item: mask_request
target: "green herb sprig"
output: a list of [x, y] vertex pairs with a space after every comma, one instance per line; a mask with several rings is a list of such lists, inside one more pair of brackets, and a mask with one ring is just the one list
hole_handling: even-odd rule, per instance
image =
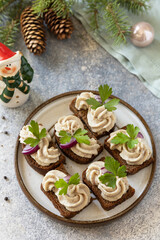
[[114, 189], [116, 185], [116, 180], [117, 180], [116, 176], [120, 177], [118, 178], [125, 177], [127, 175], [126, 172], [126, 166], [124, 166], [124, 165], [120, 167], [120, 163], [113, 158], [108, 156], [105, 159], [105, 168], [111, 173], [106, 173], [100, 176], [99, 179], [103, 184], [106, 184], [107, 182], [107, 186], [112, 187]]
[[125, 135], [127, 134], [121, 133], [123, 132], [117, 133], [117, 134], [111, 141], [111, 143], [118, 144], [122, 144], [126, 143], [128, 147], [128, 148], [133, 149], [138, 142], [138, 139], [136, 138], [138, 134], [138, 132], [141, 130], [136, 126], [135, 128], [133, 124], [128, 124], [126, 130], [129, 136]]
[[31, 120], [29, 128], [29, 130], [35, 137], [36, 138], [32, 138], [30, 137], [24, 140], [25, 143], [31, 145], [29, 146], [34, 147], [39, 144], [40, 140], [45, 137], [46, 137], [47, 133], [46, 134], [46, 130], [47, 129], [43, 128], [40, 133], [39, 128], [39, 124], [33, 120]]
[[61, 144], [64, 144], [70, 142], [70, 141], [72, 137], [76, 139], [78, 143], [86, 143], [84, 144], [90, 145], [89, 135], [88, 137], [88, 135], [84, 135], [88, 133], [88, 131], [84, 129], [82, 130], [80, 127], [77, 131], [76, 129], [76, 132], [72, 135], [63, 130], [60, 131], [59, 134], [61, 136], [60, 141]]
[[71, 175], [71, 179], [70, 177], [68, 184], [64, 179], [59, 179], [59, 181], [56, 181], [54, 185], [55, 185], [56, 188], [63, 188], [59, 191], [59, 195], [65, 194], [64, 195], [68, 194], [67, 193], [67, 190], [69, 186], [69, 185], [74, 184], [74, 185], [78, 185], [80, 181], [80, 177], [78, 173], [75, 173], [72, 177]]
[[108, 111], [112, 111], [118, 109], [114, 106], [118, 105], [119, 101], [120, 100], [115, 98], [107, 102], [104, 102], [111, 96], [112, 92], [112, 88], [110, 88], [106, 83], [104, 86], [100, 85], [99, 89], [99, 93], [101, 100], [101, 102], [98, 101], [94, 98], [87, 99], [86, 101], [88, 104], [89, 106], [90, 104], [92, 109], [97, 109], [99, 107], [104, 105], [104, 106]]

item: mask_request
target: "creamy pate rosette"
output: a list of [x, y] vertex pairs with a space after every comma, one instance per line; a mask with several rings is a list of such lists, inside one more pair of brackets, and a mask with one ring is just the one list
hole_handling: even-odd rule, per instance
[[76, 109], [79, 110], [87, 110], [89, 107], [88, 102], [87, 104], [86, 100], [91, 98], [95, 98], [95, 95], [91, 92], [82, 92], [81, 94], [77, 96], [75, 104]]
[[[112, 112], [117, 109], [116, 108], [115, 106], [119, 104], [119, 99], [113, 98], [109, 99], [112, 93], [112, 88], [111, 88], [106, 84], [102, 85], [100, 85], [99, 89], [98, 87], [99, 93], [100, 94], [96, 95], [90, 92], [83, 92], [79, 95], [77, 96], [75, 104], [75, 108], [78, 110], [86, 110], [88, 111], [80, 115], [80, 116], [87, 125], [89, 125], [90, 130], [95, 133], [99, 136], [103, 135], [103, 133], [109, 132], [115, 126], [116, 120], [115, 114]], [[73, 107], [70, 108], [74, 111]]]
[[84, 129], [84, 128], [83, 124], [79, 118], [73, 115], [67, 115], [69, 116], [64, 116], [60, 117], [55, 125], [55, 129], [56, 133], [55, 133], [59, 138], [59, 132], [62, 131], [66, 131], [66, 132], [71, 134], [72, 136], [75, 132], [75, 131], [79, 129], [79, 128]]
[[[61, 137], [60, 134], [61, 131], [65, 131], [66, 133], [72, 135], [74, 138], [74, 135], [78, 129], [84, 130], [84, 128], [83, 124], [79, 118], [73, 115], [68, 115], [70, 116], [65, 116], [61, 117], [55, 125], [55, 133], [57, 137]], [[100, 146], [95, 138], [89, 138], [88, 136], [88, 143], [84, 142], [79, 142], [78, 139], [74, 146], [73, 146], [69, 149], [77, 155], [81, 157], [87, 158], [91, 158], [93, 155], [97, 155], [98, 154], [98, 150]], [[60, 146], [61, 148], [61, 145]]]
[[[35, 153], [31, 154], [32, 157], [39, 165], [44, 166], [48, 166], [52, 163], [54, 163], [58, 161], [59, 159], [60, 153], [58, 149], [52, 146], [53, 147], [49, 147], [49, 143], [51, 142], [51, 137], [49, 133], [47, 132], [46, 131], [46, 136], [40, 140], [38, 144], [39, 148]], [[22, 144], [26, 144], [25, 141], [28, 138], [36, 139], [36, 138], [33, 134], [29, 129], [29, 126], [31, 125], [25, 125], [20, 132], [20, 141]], [[40, 123], [39, 125], [39, 129], [40, 131], [44, 128], [43, 127]]]
[[118, 144], [112, 143], [112, 139], [116, 137], [118, 133], [122, 133], [128, 136], [129, 136], [126, 130], [124, 129], [120, 129], [110, 134], [110, 136], [108, 140], [107, 141], [110, 145], [110, 149], [113, 150], [117, 149], [120, 153], [121, 158], [125, 160], [128, 165], [140, 165], [144, 163], [146, 161], [150, 159], [152, 153], [150, 148], [146, 141], [142, 138], [137, 137], [138, 142], [133, 148], [129, 148], [127, 144], [128, 143]]
[[106, 110], [104, 106], [105, 105], [101, 106], [96, 109], [89, 108], [87, 115], [87, 117], [88, 123], [92, 131], [96, 133], [101, 134], [106, 131], [108, 132], [114, 127], [116, 120], [115, 114], [112, 112]]
[[65, 208], [71, 212], [76, 212], [81, 210], [89, 204], [91, 199], [90, 192], [89, 188], [84, 184], [81, 182], [75, 185], [76, 184], [72, 184], [68, 186], [66, 194], [60, 194], [61, 188], [57, 188], [55, 187], [55, 183], [61, 179], [65, 179], [65, 178], [67, 175], [62, 172], [58, 170], [52, 170], [47, 173], [43, 179], [42, 184], [44, 190], [47, 191], [52, 191], [57, 196], [58, 200]]
[[96, 161], [98, 162], [94, 162], [89, 165], [86, 171], [86, 176], [87, 180], [91, 182], [92, 185], [96, 185], [101, 192], [101, 195], [105, 200], [113, 202], [113, 201], [117, 201], [119, 199], [127, 192], [129, 188], [129, 184], [127, 178], [128, 177], [120, 177], [116, 176], [116, 184], [114, 188], [110, 187], [109, 187], [107, 183], [105, 184], [100, 181], [99, 177], [103, 175], [103, 171], [105, 164], [103, 161]]

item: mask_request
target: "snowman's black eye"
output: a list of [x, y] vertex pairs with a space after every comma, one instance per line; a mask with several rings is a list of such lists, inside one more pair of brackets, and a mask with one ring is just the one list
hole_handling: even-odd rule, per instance
[[7, 65], [6, 65], [7, 67], [9, 66]]
[[8, 65], [11, 66], [11, 64]]

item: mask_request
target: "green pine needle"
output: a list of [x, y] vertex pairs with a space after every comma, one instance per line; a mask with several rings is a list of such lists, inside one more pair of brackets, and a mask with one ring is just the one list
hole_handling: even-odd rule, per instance
[[7, 46], [10, 47], [14, 46], [13, 45], [15, 40], [15, 36], [19, 30], [19, 22], [16, 20], [12, 20], [10, 21], [12, 22], [8, 21], [5, 26], [0, 27], [0, 42], [1, 42]]
[[[108, 37], [112, 38], [117, 45], [126, 42], [126, 38], [130, 33], [131, 24], [128, 22], [126, 13], [123, 9], [127, 9], [135, 14], [141, 13], [146, 11], [150, 8], [149, 4], [149, 0], [87, 0], [83, 1], [85, 4], [88, 13], [90, 17], [90, 24], [93, 29], [96, 30], [101, 26], [107, 29]], [[48, 10], [48, 8], [52, 8], [55, 13], [59, 16], [63, 18], [67, 18], [72, 11], [72, 5], [81, 0], [0, 0], [0, 41], [9, 47], [13, 46], [19, 31], [19, 23], [20, 15], [24, 8], [32, 4], [32, 7], [35, 14], [43, 16], [41, 15]]]
[[72, 11], [71, 6], [73, 5], [74, 1], [75, 0], [34, 0], [33, 3], [32, 8], [34, 13], [42, 16], [44, 12], [48, 11], [49, 7], [50, 8], [57, 14], [57, 16], [64, 18], [67, 18]]
[[149, 10], [150, 8], [149, 4], [149, 0], [118, 0], [118, 4], [119, 2], [121, 6], [126, 8], [130, 11], [135, 14], [139, 14]]
[[21, 13], [25, 7], [31, 4], [31, 0], [1, 0], [0, 3], [0, 42], [1, 42], [6, 45], [6, 46], [11, 47], [13, 46], [16, 40], [16, 38], [19, 32], [20, 28], [19, 29], [20, 17]]
[[130, 29], [131, 27], [127, 19], [128, 18], [123, 10], [123, 9], [120, 8], [120, 3], [119, 5], [117, 1], [111, 2], [111, 1], [107, 4], [106, 9], [105, 15], [106, 27], [107, 31], [110, 37], [110, 38], [114, 39], [114, 43], [115, 45], [119, 45], [122, 43], [126, 43], [126, 36], [130, 34]]

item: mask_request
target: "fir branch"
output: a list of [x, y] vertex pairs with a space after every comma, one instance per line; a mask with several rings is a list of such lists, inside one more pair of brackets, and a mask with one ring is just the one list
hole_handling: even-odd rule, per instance
[[[90, 23], [92, 28], [96, 29], [101, 25], [105, 26], [108, 31], [108, 34], [115, 40], [114, 43], [119, 44], [126, 41], [126, 37], [130, 32], [130, 26], [127, 20], [127, 16], [121, 7], [126, 8], [134, 13], [138, 13], [146, 11], [149, 7], [148, 0], [82, 0], [87, 7], [87, 11], [90, 15]], [[18, 25], [19, 21], [19, 17], [24, 8], [32, 3], [33, 3], [33, 9], [35, 14], [41, 15], [49, 9], [47, 8], [52, 8], [55, 13], [59, 16], [63, 18], [67, 18], [72, 11], [72, 5], [76, 2], [81, 0], [0, 0], [0, 41], [9, 46], [13, 45], [14, 40], [16, 35], [19, 30]]]
[[0, 3], [0, 25], [3, 25], [3, 23], [6, 19], [8, 14], [8, 9], [9, 5], [10, 5], [17, 0], [1, 0]]
[[126, 36], [129, 35], [131, 26], [129, 24], [127, 20], [127, 17], [124, 12], [120, 7], [120, 4], [117, 3], [117, 0], [113, 2], [109, 1], [109, 2], [106, 7], [105, 19], [106, 23], [106, 28], [111, 38], [115, 39], [114, 42], [114, 44], [118, 45], [122, 43], [123, 41], [125, 44], [126, 40]]
[[50, 7], [50, 6], [53, 1], [51, 0], [45, 0], [47, 1], [41, 0], [34, 0], [32, 5], [33, 13], [38, 15], [39, 16], [41, 15], [42, 17], [44, 11], [45, 13]]
[[98, 5], [96, 2], [96, 0], [87, 0], [87, 13], [90, 13], [90, 23], [91, 27], [95, 30], [96, 29], [98, 29], [98, 7], [97, 9]]
[[17, 34], [19, 31], [19, 21], [20, 15], [23, 10], [26, 6], [32, 2], [28, 0], [4, 0], [0, 2], [0, 10], [2, 10], [3, 14], [1, 14], [0, 19], [0, 42], [1, 42], [9, 47], [11, 47], [13, 46], [16, 39]]
[[53, 10], [57, 15], [58, 16], [62, 17], [63, 18], [68, 18], [70, 12], [72, 12], [71, 8], [72, 4], [73, 6], [74, 0], [56, 0], [52, 1], [53, 3], [51, 5], [51, 7]]
[[150, 8], [149, 3], [150, 0], [118, 0], [118, 4], [119, 2], [121, 6], [126, 8], [130, 11], [135, 14], [143, 13], [143, 12], [148, 10]]
[[7, 9], [9, 6], [11, 4], [17, 0], [5, 0], [7, 1], [2, 0], [0, 3], [0, 13]]
[[1, 27], [0, 28], [0, 42], [1, 42], [9, 47], [12, 47], [14, 43], [15, 39], [15, 36], [19, 29], [18, 26], [19, 28], [19, 21], [17, 20], [10, 20], [12, 21], [8, 21], [6, 25]]
[[93, 30], [94, 30], [98, 29], [101, 24], [104, 24], [103, 18], [102, 14], [103, 16], [102, 11], [103, 13], [105, 9], [106, 3], [107, 0], [103, 0], [99, 1], [95, 0], [86, 0], [83, 2], [85, 2], [87, 9], [87, 11], [86, 12], [90, 14], [90, 24]]
[[72, 11], [71, 7], [75, 1], [73, 0], [46, 0], [48, 1], [40, 0], [35, 0], [32, 6], [33, 12], [39, 16], [40, 15], [42, 16], [44, 12], [45, 12], [50, 8], [59, 16], [63, 18], [67, 18]]

